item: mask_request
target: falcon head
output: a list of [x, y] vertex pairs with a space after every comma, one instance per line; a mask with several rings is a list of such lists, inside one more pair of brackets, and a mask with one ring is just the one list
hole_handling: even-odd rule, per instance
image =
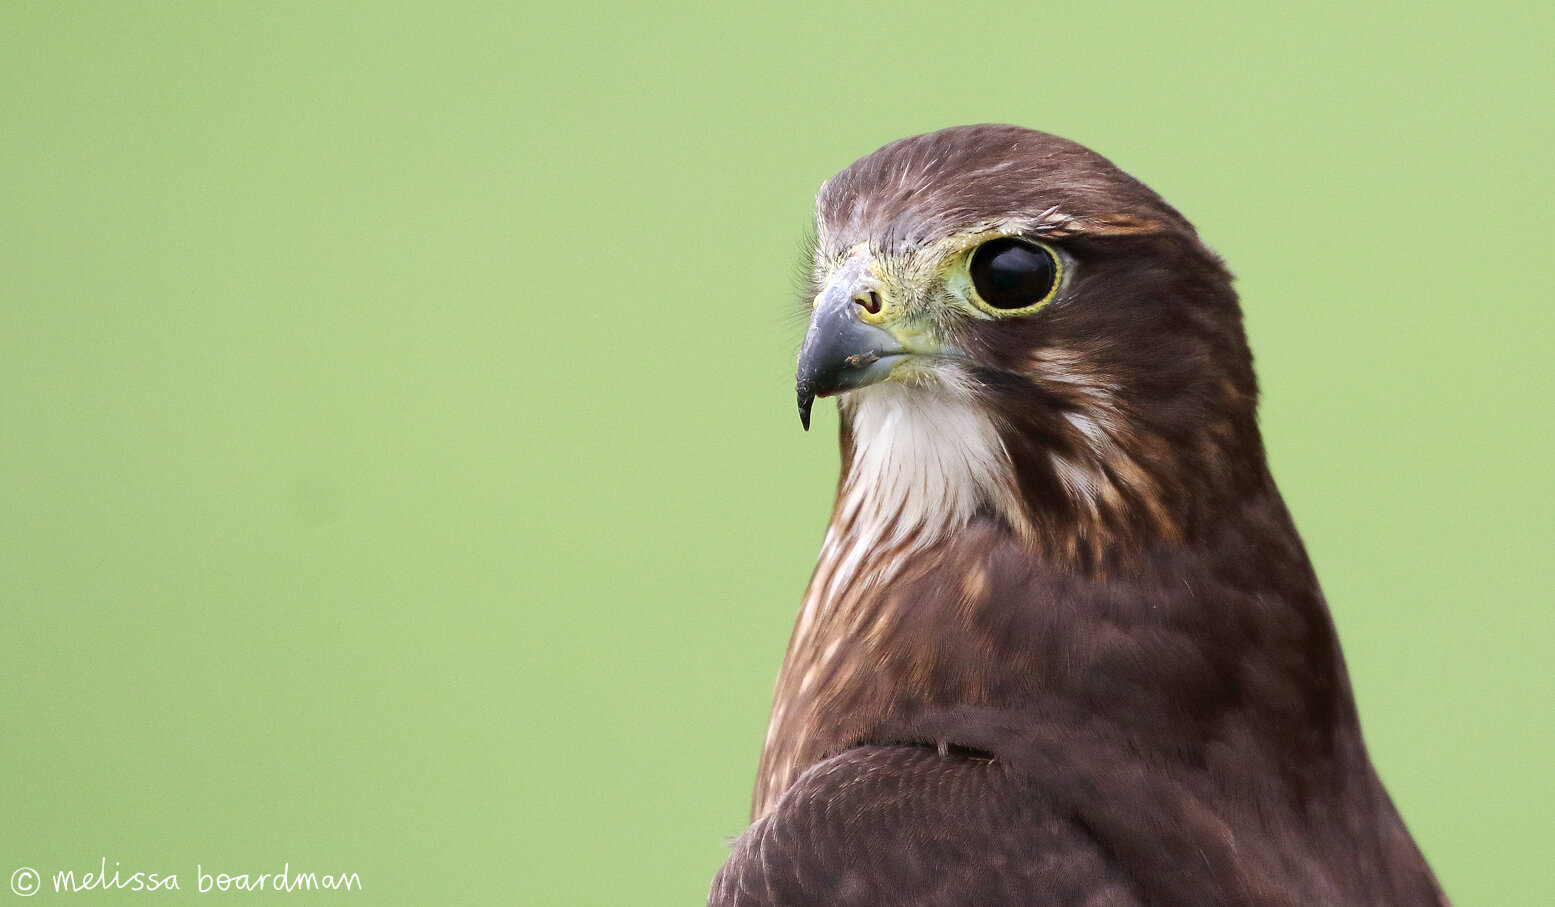
[[845, 465], [834, 522], [874, 521], [899, 538], [947, 533], [981, 515], [992, 516], [1056, 556], [1089, 564], [1153, 539], [1177, 541], [1200, 532], [1207, 517], [1265, 475], [1255, 416], [1256, 384], [1230, 274], [1182, 216], [1149, 188], [1088, 149], [1053, 135], [1012, 126], [955, 127], [891, 143], [851, 165], [821, 187], [816, 208], [816, 248], [808, 280], [811, 317], [796, 373], [799, 409], [806, 428], [813, 398], [839, 394]]

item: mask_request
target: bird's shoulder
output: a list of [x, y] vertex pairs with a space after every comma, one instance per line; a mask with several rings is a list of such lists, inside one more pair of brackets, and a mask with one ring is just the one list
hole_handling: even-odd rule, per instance
[[915, 907], [946, 905], [1087, 905], [1091, 907], [1135, 907], [1140, 904], [1127, 877], [1083, 827], [1031, 793], [999, 760], [921, 746], [859, 746], [812, 766], [735, 843], [731, 856], [714, 881], [709, 907], [768, 907], [821, 904], [855, 907], [888, 904]]

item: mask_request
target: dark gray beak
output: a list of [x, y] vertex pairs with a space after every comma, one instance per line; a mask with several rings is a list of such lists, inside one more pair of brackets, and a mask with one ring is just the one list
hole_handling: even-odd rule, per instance
[[860, 320], [872, 297], [867, 289], [861, 291], [857, 277], [862, 268], [849, 268], [836, 275], [819, 297], [799, 355], [796, 386], [801, 424], [808, 430], [813, 399], [865, 386], [883, 380], [908, 352], [890, 332]]

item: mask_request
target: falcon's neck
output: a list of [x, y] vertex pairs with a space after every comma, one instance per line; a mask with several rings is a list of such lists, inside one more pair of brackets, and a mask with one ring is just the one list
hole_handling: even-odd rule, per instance
[[[1153, 483], [1148, 457], [1085, 472], [1089, 461], [1072, 446], [1060, 455], [1044, 448], [1039, 464], [960, 386], [886, 382], [843, 397], [843, 469], [833, 516], [780, 676], [755, 796], [755, 814], [763, 814], [806, 766], [931, 708], [966, 705], [1029, 710], [1082, 703], [1118, 720], [1125, 735], [1150, 725], [1148, 737], [1178, 750], [1214, 741], [1230, 710], [1279, 712], [1237, 725], [1299, 746], [1332, 747], [1327, 728], [1355, 720], [1337, 643], [1305, 554], [1261, 459], [1251, 463], [1236, 506], [1188, 537], [1173, 533], [1188, 516], [1163, 510], [1169, 520], [1107, 509], [1144, 506], [1128, 491]], [[1241, 702], [1239, 689], [1249, 664], [1273, 671], [1280, 688], [1303, 692], [1272, 704]], [[1064, 421], [1110, 456], [1128, 456], [1128, 444], [1095, 436], [1095, 425], [1071, 414]], [[1144, 526], [1153, 537], [1125, 538], [1112, 530], [1121, 524]], [[1320, 739], [1294, 740], [1315, 729]]]

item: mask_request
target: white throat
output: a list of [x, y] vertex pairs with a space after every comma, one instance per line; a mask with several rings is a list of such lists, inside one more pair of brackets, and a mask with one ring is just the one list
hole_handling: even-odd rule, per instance
[[842, 398], [851, 418], [853, 437], [852, 460], [836, 523], [882, 540], [918, 535], [920, 542], [964, 526], [979, 510], [990, 506], [1012, 518], [1018, 514], [1008, 456], [994, 426], [957, 375], [942, 373], [919, 381], [888, 381], [862, 388]]

